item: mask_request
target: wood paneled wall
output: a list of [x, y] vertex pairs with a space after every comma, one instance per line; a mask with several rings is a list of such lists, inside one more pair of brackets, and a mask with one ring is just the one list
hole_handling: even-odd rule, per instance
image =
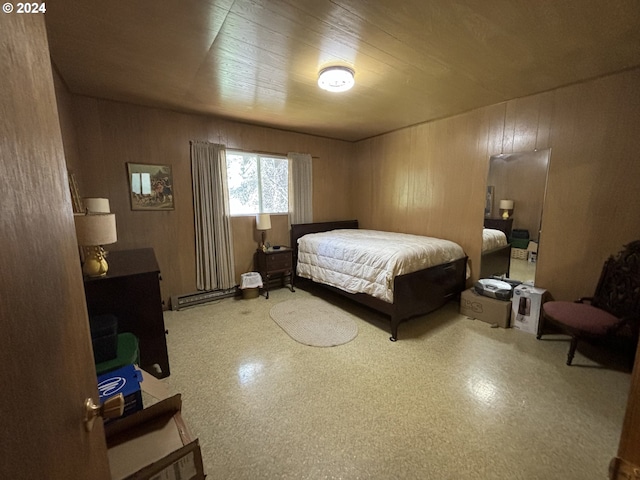
[[[81, 196], [109, 197], [112, 212], [116, 214], [118, 242], [108, 248], [112, 250], [153, 247], [162, 272], [162, 293], [166, 306], [171, 295], [195, 292], [195, 247], [189, 140], [203, 140], [225, 144], [228, 148], [285, 154], [290, 151], [309, 153], [313, 156], [314, 200], [314, 220], [332, 220], [353, 217], [348, 200], [351, 158], [356, 147], [350, 143], [227, 121], [203, 116], [185, 114], [68, 94], [58, 81], [58, 93], [62, 106], [60, 113], [66, 149], [70, 150], [71, 169], [76, 170]], [[176, 208], [172, 211], [131, 211], [126, 162], [167, 164], [172, 165]], [[242, 273], [253, 270], [253, 256], [259, 240], [256, 232], [254, 216], [233, 217], [232, 226], [237, 281]], [[273, 227], [267, 234], [271, 243], [289, 244], [287, 216], [274, 217]]]
[[541, 239], [537, 269], [537, 284], [548, 289], [556, 299], [572, 299], [593, 293], [604, 259], [632, 240], [640, 238], [640, 188], [636, 185], [640, 174], [640, 134], [640, 70], [636, 69], [596, 80], [480, 109], [458, 116], [415, 126], [357, 143], [352, 192], [353, 212], [363, 227], [406, 232], [449, 238], [461, 244], [469, 256], [475, 281], [479, 270], [485, 187], [490, 155], [551, 148], [547, 193], [544, 204]]

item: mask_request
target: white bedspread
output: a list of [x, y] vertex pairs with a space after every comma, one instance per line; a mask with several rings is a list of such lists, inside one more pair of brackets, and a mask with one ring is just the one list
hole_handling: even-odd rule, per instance
[[449, 240], [406, 234], [359, 229], [345, 229], [304, 235], [298, 241], [298, 252], [297, 275], [353, 293], [365, 293], [390, 303], [393, 303], [393, 279], [398, 276], [462, 258], [466, 255], [461, 246]]
[[502, 246], [506, 246], [508, 242], [505, 233], [499, 230], [493, 229], [483, 228], [483, 239], [482, 250], [483, 252], [497, 248]]

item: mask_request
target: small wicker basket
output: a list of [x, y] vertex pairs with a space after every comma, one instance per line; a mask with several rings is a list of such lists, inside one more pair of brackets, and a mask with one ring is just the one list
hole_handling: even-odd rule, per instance
[[526, 260], [528, 259], [528, 253], [527, 249], [513, 248], [511, 250], [511, 258], [515, 259]]

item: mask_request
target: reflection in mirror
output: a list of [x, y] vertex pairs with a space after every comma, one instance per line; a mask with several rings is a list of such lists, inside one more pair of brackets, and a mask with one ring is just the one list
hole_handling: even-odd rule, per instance
[[495, 155], [491, 157], [487, 184], [481, 265], [481, 278], [496, 276], [503, 276], [524, 282], [534, 282], [538, 247], [540, 240], [542, 217], [542, 209], [545, 195], [550, 149], [536, 151]]

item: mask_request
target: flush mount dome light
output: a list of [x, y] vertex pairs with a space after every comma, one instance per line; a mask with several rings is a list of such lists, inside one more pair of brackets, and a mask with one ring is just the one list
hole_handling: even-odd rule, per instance
[[354, 71], [348, 67], [336, 66], [328, 67], [320, 71], [318, 82], [319, 87], [330, 92], [341, 92], [346, 91], [353, 87], [354, 83]]

